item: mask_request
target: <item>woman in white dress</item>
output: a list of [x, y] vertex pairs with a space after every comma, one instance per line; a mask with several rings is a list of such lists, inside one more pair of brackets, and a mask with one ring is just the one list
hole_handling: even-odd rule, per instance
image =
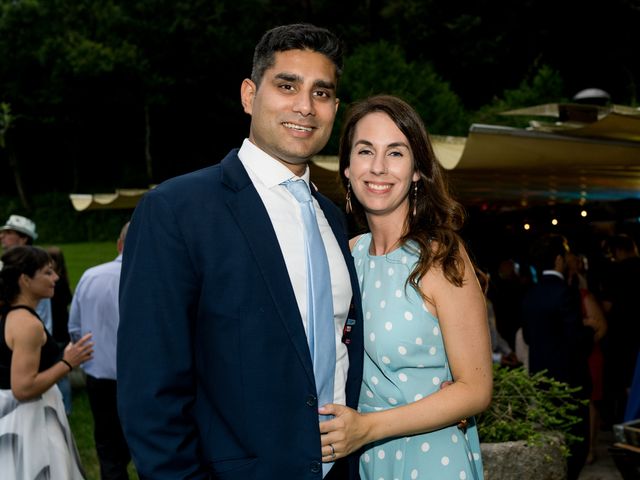
[[56, 383], [74, 368], [92, 357], [93, 347], [89, 334], [61, 351], [34, 310], [41, 299], [52, 297], [57, 279], [50, 256], [45, 250], [31, 246], [15, 246], [2, 255], [0, 267], [0, 375], [0, 470], [2, 478], [19, 480], [52, 479], [76, 480], [85, 478], [67, 418], [61, 394]]

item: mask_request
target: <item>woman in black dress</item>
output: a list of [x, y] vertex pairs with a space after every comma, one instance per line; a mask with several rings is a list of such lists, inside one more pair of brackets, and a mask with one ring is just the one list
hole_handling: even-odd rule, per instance
[[56, 383], [78, 365], [92, 357], [93, 347], [89, 333], [75, 344], [70, 343], [62, 350], [47, 331], [35, 311], [36, 306], [41, 299], [52, 297], [58, 276], [53, 268], [53, 263], [48, 253], [40, 248], [29, 246], [18, 246], [10, 249], [2, 256], [0, 270], [0, 378], [0, 470], [5, 478], [20, 479], [49, 478], [84, 479], [78, 455], [66, 416], [61, 394]]

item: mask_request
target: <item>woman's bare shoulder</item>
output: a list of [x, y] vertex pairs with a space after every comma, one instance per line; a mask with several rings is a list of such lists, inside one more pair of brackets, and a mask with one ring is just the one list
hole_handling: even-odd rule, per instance
[[44, 331], [44, 326], [40, 320], [30, 310], [23, 308], [18, 308], [8, 312], [6, 316], [6, 321], [5, 332], [11, 337], [15, 336], [22, 337], [41, 336]]

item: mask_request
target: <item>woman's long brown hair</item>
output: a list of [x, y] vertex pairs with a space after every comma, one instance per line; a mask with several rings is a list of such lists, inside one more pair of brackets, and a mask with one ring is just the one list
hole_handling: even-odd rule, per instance
[[[463, 241], [458, 233], [464, 222], [464, 211], [461, 205], [451, 197], [440, 165], [437, 160], [424, 124], [415, 110], [400, 98], [387, 95], [379, 95], [368, 98], [353, 105], [347, 112], [339, 147], [339, 171], [345, 190], [349, 181], [344, 172], [349, 165], [355, 127], [362, 118], [373, 112], [382, 112], [389, 116], [408, 140], [414, 159], [414, 167], [421, 177], [417, 182], [417, 195], [414, 196], [413, 184], [409, 193], [409, 214], [405, 223], [404, 233], [400, 240], [402, 245], [413, 240], [419, 246], [419, 259], [414, 269], [409, 276], [408, 283], [426, 300], [419, 286], [419, 282], [432, 267], [441, 267], [447, 280], [458, 287], [462, 286], [464, 277], [464, 261], [461, 255], [461, 248]], [[359, 222], [366, 226], [366, 220], [363, 207], [352, 194], [351, 203], [353, 212]]]

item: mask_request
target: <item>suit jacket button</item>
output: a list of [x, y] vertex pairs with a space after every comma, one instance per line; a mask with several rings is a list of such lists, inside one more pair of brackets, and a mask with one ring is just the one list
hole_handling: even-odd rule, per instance
[[313, 395], [309, 395], [307, 396], [306, 405], [310, 407], [315, 407], [317, 404], [317, 398]]
[[320, 462], [315, 461], [311, 463], [310, 468], [311, 472], [313, 473], [317, 473], [321, 471], [322, 467]]

